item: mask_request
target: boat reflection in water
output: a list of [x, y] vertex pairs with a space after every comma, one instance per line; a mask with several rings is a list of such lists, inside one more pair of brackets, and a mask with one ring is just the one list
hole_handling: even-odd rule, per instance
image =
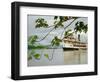
[[[35, 50], [35, 52], [41, 54], [41, 56], [39, 60], [36, 60], [33, 56], [32, 60], [28, 61], [28, 66], [48, 66], [52, 65], [50, 66], [57, 65], [71, 65], [82, 64], [86, 64], [88, 63], [87, 60], [88, 62], [87, 57], [88, 57], [87, 54], [87, 44], [85, 43], [81, 43], [83, 42], [78, 41], [71, 37], [67, 38], [68, 39], [64, 38], [63, 43], [63, 49], [62, 46], [58, 48], [53, 48], [43, 49], [39, 49]], [[49, 59], [44, 57], [44, 54], [48, 54]]]
[[87, 50], [67, 50], [69, 51], [64, 51], [64, 64], [87, 64]]
[[66, 36], [63, 40], [63, 44], [64, 56], [64, 63], [67, 64], [87, 64], [87, 43], [80, 42], [80, 41], [75, 39], [73, 36], [69, 36], [69, 37], [66, 38]]

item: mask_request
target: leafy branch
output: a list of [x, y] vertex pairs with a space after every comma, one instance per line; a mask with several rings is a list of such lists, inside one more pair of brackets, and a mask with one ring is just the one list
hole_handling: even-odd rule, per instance
[[85, 26], [84, 22], [80, 21], [78, 21], [75, 25], [75, 29], [74, 27], [75, 32], [80, 32], [81, 34], [82, 31], [86, 33], [88, 30], [88, 28], [87, 23]]
[[62, 36], [66, 28], [70, 26], [77, 18], [76, 18], [66, 26], [65, 25], [64, 29], [61, 34], [61, 39], [62, 37]]
[[[66, 31], [66, 28], [70, 26], [73, 22], [75, 22], [76, 19], [78, 19], [78, 17], [64, 16], [54, 16], [54, 25], [49, 26], [46, 20], [42, 18], [38, 18], [36, 21], [36, 26], [34, 27], [38, 28], [42, 28], [40, 27], [44, 28], [48, 28], [53, 27], [42, 39], [38, 40], [38, 36], [36, 35], [29, 37], [28, 44], [28, 48], [31, 49], [35, 49], [33, 50], [38, 49], [44, 49], [48, 47], [39, 44], [39, 45], [35, 43], [38, 42], [39, 42], [43, 40], [55, 29], [63, 27], [63, 30], [61, 34], [61, 38], [58, 38], [56, 35], [51, 41], [51, 46], [53, 47], [58, 47], [64, 38], [65, 37], [67, 37], [73, 35], [74, 32], [73, 33], [71, 29], [70, 31], [70, 29]], [[87, 32], [87, 28], [88, 28], [86, 23], [86, 25], [82, 22], [80, 22], [78, 21], [75, 25], [74, 31], [76, 32], [82, 32], [82, 31], [86, 33]], [[29, 60], [32, 59], [32, 55], [35, 59], [40, 59], [41, 57], [41, 55], [37, 53], [31, 53], [28, 58]], [[56, 48], [54, 48], [52, 54], [52, 55], [50, 58], [49, 55], [46, 53], [43, 55], [51, 61], [53, 58], [54, 53], [55, 49]], [[64, 27], [64, 24], [63, 23], [71, 19], [73, 20], [68, 24], [68, 25]], [[64, 35], [63, 39], [61, 39], [63, 34], [64, 34]]]
[[61, 41], [63, 40], [59, 39], [56, 35], [52, 41], [51, 40], [51, 45], [54, 46], [59, 46]]
[[[60, 20], [59, 21], [56, 21], [54, 22], [54, 25], [50, 26], [47, 27], [47, 28], [53, 27], [54, 26], [54, 28], [53, 28], [41, 39], [36, 41], [36, 42], [39, 42], [43, 40], [55, 29], [61, 26], [65, 26], [62, 23], [66, 22], [67, 20], [74, 19], [72, 22], [67, 25], [67, 26], [64, 27], [64, 30], [68, 27], [79, 17], [67, 17], [66, 15], [64, 18], [63, 16], [59, 16], [59, 18]], [[58, 16], [56, 16], [53, 18], [56, 20], [58, 19]], [[62, 32], [61, 37], [62, 37], [64, 31]], [[58, 23], [55, 23], [55, 22], [58, 22]], [[38, 19], [37, 19], [38, 20]], [[36, 22], [37, 23], [37, 22]], [[37, 25], [37, 24], [36, 25]], [[41, 26], [42, 27], [42, 26]]]

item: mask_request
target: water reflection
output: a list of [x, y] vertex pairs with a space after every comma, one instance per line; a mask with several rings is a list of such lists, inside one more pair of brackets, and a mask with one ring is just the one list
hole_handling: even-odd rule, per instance
[[72, 51], [64, 51], [64, 64], [87, 64], [87, 50], [74, 50]]
[[[53, 49], [42, 49], [38, 50], [34, 50], [38, 53], [41, 54], [41, 58], [38, 60], [33, 57], [32, 58], [32, 59], [28, 61], [28, 66], [41, 66], [56, 65], [67, 65], [82, 64], [87, 64], [87, 50], [68, 50], [64, 51], [63, 49], [55, 49], [54, 52], [53, 51]], [[48, 58], [44, 57], [44, 54], [48, 54], [49, 58], [51, 58], [53, 59], [51, 60], [48, 59]], [[53, 53], [53, 55], [51, 54]], [[53, 58], [52, 57], [53, 56]]]

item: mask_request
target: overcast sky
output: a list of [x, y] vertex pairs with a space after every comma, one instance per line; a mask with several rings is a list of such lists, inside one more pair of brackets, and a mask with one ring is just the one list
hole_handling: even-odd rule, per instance
[[[44, 27], [40, 28], [35, 28], [36, 22], [35, 24], [36, 19], [40, 18], [44, 18], [48, 23], [49, 25], [53, 25], [54, 20], [54, 16], [47, 16], [33, 15], [28, 15], [27, 18], [28, 28], [27, 26], [28, 33], [27, 31], [28, 37], [32, 35], [37, 35], [39, 38], [39, 40], [43, 38], [53, 27], [49, 28], [42, 28]], [[57, 28], [57, 29], [51, 32], [49, 36], [40, 42], [42, 44], [46, 45], [50, 44], [51, 40], [55, 37], [53, 36], [57, 36], [60, 37], [63, 30], [63, 28]], [[75, 23], [78, 21], [82, 21], [86, 24], [88, 24], [88, 18], [86, 17], [82, 17], [78, 19], [67, 28], [66, 30], [71, 29], [73, 30], [75, 27]], [[87, 33], [85, 34], [86, 33], [81, 33], [81, 41], [83, 42], [87, 42]], [[66, 26], [73, 20], [70, 20], [65, 23], [64, 22], [64, 26]]]

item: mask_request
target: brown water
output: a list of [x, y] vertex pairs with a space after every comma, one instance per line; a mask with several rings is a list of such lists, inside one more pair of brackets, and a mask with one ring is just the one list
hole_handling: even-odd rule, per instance
[[[87, 60], [87, 50], [71, 50], [63, 51], [63, 49], [55, 49], [53, 56], [53, 59], [52, 56], [53, 49], [42, 49], [40, 50], [36, 50], [37, 53], [41, 54], [41, 56], [40, 60], [36, 60], [33, 56], [32, 60], [29, 60], [28, 62], [28, 66], [42, 66], [57, 65], [70, 65], [83, 64], [87, 64], [88, 63]], [[52, 60], [49, 60], [45, 57], [44, 56], [45, 53], [49, 55], [49, 58], [52, 58]]]
[[64, 64], [68, 64], [66, 65], [71, 64], [87, 64], [87, 50], [75, 50], [71, 51], [64, 51]]

